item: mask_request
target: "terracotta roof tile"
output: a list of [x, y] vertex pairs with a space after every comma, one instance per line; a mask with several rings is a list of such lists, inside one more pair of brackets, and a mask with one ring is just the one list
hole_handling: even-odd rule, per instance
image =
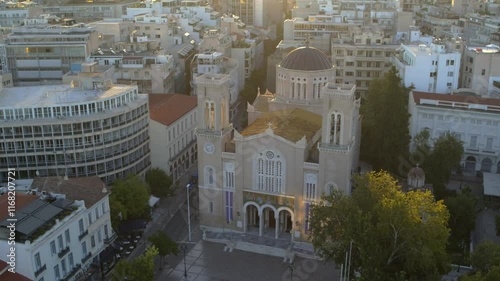
[[[34, 195], [29, 195], [21, 193], [16, 193], [16, 210], [18, 210], [22, 208], [38, 198], [38, 196]], [[6, 193], [0, 196], [0, 221], [2, 221], [7, 218], [8, 214], [8, 193]]]
[[437, 100], [441, 101], [458, 102], [470, 104], [478, 104], [485, 105], [500, 106], [500, 99], [489, 98], [485, 98], [477, 96], [465, 95], [460, 95], [454, 94], [456, 95], [446, 94], [440, 94], [425, 92], [413, 91], [413, 97], [416, 104], [420, 104], [420, 100], [423, 99]]
[[0, 281], [31, 281], [32, 279], [25, 277], [25, 276], [18, 273], [13, 273], [9, 271], [8, 270], [8, 265], [5, 261], [1, 260], [0, 261]]
[[[84, 200], [86, 209], [91, 207], [107, 195], [111, 194], [110, 193], [109, 189], [100, 178], [96, 176], [86, 177], [70, 178], [66, 180], [62, 177], [52, 176], [54, 177], [35, 177], [34, 181], [32, 185], [32, 189], [38, 189], [39, 192], [43, 191], [57, 193], [66, 195], [66, 199], [71, 200]], [[105, 192], [102, 191], [106, 188]]]
[[318, 115], [305, 110], [296, 108], [297, 109], [290, 109], [274, 111], [265, 113], [256, 120], [241, 132], [241, 135], [248, 136], [264, 133], [270, 126], [274, 133], [275, 134], [295, 143], [300, 140], [305, 136], [308, 142], [310, 142], [316, 133], [321, 130], [322, 122], [322, 117]]
[[189, 112], [197, 106], [197, 97], [178, 94], [149, 94], [149, 100], [150, 118], [155, 121], [167, 126], [173, 123], [184, 115]]

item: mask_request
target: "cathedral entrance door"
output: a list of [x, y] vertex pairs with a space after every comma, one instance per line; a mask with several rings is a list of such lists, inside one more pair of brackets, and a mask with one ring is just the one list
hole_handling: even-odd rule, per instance
[[292, 228], [292, 220], [291, 216], [289, 212], [286, 212], [286, 218], [285, 227], [285, 231], [288, 233], [290, 233]]

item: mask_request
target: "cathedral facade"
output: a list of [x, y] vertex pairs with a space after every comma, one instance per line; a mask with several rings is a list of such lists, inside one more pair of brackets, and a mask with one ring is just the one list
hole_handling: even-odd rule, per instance
[[330, 193], [337, 188], [345, 194], [351, 194], [351, 177], [358, 167], [360, 132], [359, 100], [355, 96], [355, 85], [334, 85], [334, 68], [329, 58], [318, 49], [307, 46], [293, 50], [276, 68], [276, 93], [259, 93], [254, 103], [248, 106], [248, 127], [237, 131], [229, 122], [229, 89], [232, 82], [224, 75], [205, 74], [196, 78], [198, 103], [198, 126], [196, 130], [199, 155], [198, 159], [200, 214], [201, 226], [245, 232], [278, 238], [306, 239], [309, 226], [309, 211], [312, 204], [321, 200], [321, 195]]

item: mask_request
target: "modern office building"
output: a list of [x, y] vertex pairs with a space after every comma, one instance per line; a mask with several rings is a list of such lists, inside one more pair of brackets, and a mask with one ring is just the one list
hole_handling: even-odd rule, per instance
[[[32, 184], [30, 194], [16, 193], [16, 271], [33, 280], [75, 280], [86, 272], [93, 263], [97, 263], [102, 250], [113, 241], [116, 236], [111, 226], [109, 198], [110, 193], [104, 184], [97, 176], [81, 178], [65, 179], [61, 177], [36, 177]], [[9, 246], [8, 237], [7, 193], [0, 197], [0, 249], [2, 253], [8, 253]], [[0, 259], [6, 259], [3, 254]]]
[[66, 23], [69, 25], [37, 25], [14, 28], [11, 34], [7, 35], [6, 43], [8, 66], [16, 86], [25, 86], [45, 84], [60, 84], [62, 75], [70, 71], [72, 64], [79, 64], [87, 61], [92, 51], [97, 50], [98, 44], [98, 40], [96, 28], [80, 24]]
[[95, 72], [93, 68], [96, 63], [85, 63], [82, 72], [74, 78], [70, 85], [4, 88], [0, 93], [0, 181], [7, 181], [7, 168], [15, 168], [19, 179], [39, 176], [60, 176], [77, 177], [97, 175], [108, 184], [129, 174], [143, 174], [150, 165], [149, 134], [149, 112], [147, 96], [139, 94], [136, 85], [115, 85], [101, 73]]

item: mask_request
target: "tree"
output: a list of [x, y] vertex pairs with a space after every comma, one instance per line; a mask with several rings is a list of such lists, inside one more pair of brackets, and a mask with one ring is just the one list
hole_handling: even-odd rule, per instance
[[471, 263], [474, 270], [479, 272], [486, 273], [490, 271], [494, 266], [500, 266], [500, 245], [494, 243], [490, 241], [484, 241], [479, 244], [473, 253], [471, 259]]
[[339, 264], [344, 263], [345, 255], [353, 241], [351, 269], [360, 272], [363, 280], [379, 281], [414, 280], [440, 280], [440, 275], [448, 271], [449, 267], [446, 245], [449, 234], [449, 230], [447, 226], [449, 214], [442, 201], [436, 202], [430, 191], [413, 191], [404, 193], [396, 180], [387, 173], [382, 171], [355, 177], [355, 189], [351, 197], [335, 192], [331, 195], [323, 197], [322, 201], [312, 207], [310, 225], [312, 243], [323, 259], [332, 260]]
[[175, 189], [172, 178], [169, 176], [162, 170], [158, 168], [155, 168], [148, 171], [145, 176], [145, 181], [149, 186], [151, 190], [152, 195], [159, 197], [164, 197], [171, 196], [175, 194]]
[[456, 197], [447, 197], [444, 201], [450, 213], [449, 225], [451, 230], [450, 241], [449, 246], [451, 251], [462, 253], [463, 249], [460, 247], [460, 243], [466, 242], [467, 246], [470, 241], [470, 232], [475, 228], [475, 223], [478, 200], [472, 193], [471, 189], [467, 186], [462, 189], [462, 191]]
[[172, 240], [168, 235], [163, 232], [159, 230], [154, 234], [147, 238], [152, 244], [158, 248], [159, 254], [161, 257], [161, 259], [160, 268], [161, 266], [165, 260], [166, 256], [170, 254], [178, 255], [179, 251], [177, 243]]
[[425, 168], [427, 181], [434, 184], [446, 183], [450, 180], [451, 171], [459, 166], [463, 152], [463, 142], [459, 141], [452, 133], [448, 132], [435, 140], [429, 160], [424, 162], [424, 166]]
[[402, 158], [407, 159], [410, 138], [409, 129], [408, 96], [411, 89], [403, 85], [395, 67], [392, 67], [389, 72], [385, 74], [383, 78], [374, 80], [370, 84], [366, 99], [362, 102], [361, 111], [363, 118], [362, 128], [361, 149], [362, 157], [371, 163], [375, 170], [383, 169], [396, 174]]
[[134, 260], [130, 261], [126, 260], [122, 260], [117, 263], [114, 270], [113, 279], [116, 281], [121, 281], [126, 279], [134, 281], [154, 281], [154, 259], [158, 254], [158, 249], [154, 246], [149, 246], [144, 253]]
[[[114, 182], [111, 191], [110, 200], [111, 220], [117, 222], [121, 220], [132, 219], [146, 217], [149, 215], [149, 200], [150, 194], [148, 185], [141, 180], [137, 175], [130, 175], [125, 179], [121, 179]], [[119, 215], [121, 211], [121, 219]]]

